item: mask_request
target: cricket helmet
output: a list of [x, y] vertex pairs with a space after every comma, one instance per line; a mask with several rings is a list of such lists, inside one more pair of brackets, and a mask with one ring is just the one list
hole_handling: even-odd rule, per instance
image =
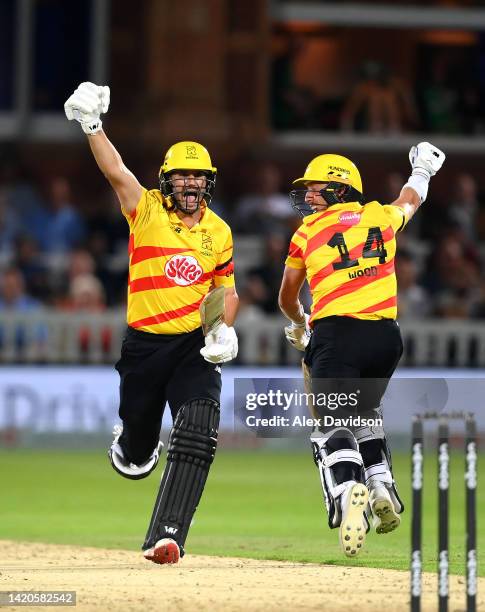
[[171, 146], [167, 152], [159, 172], [160, 189], [163, 195], [171, 200], [173, 204], [182, 210], [186, 210], [177, 203], [170, 178], [171, 173], [175, 171], [190, 171], [188, 170], [201, 171], [206, 177], [206, 188], [202, 190], [201, 194], [206, 203], [209, 204], [214, 192], [216, 180], [217, 168], [213, 167], [210, 156], [206, 148], [199, 143], [191, 141], [181, 141]]
[[[295, 186], [303, 187], [309, 182], [328, 183], [320, 192], [329, 207], [334, 204], [348, 202], [363, 202], [363, 188], [360, 174], [354, 163], [346, 157], [334, 154], [324, 154], [316, 157], [310, 161], [303, 176], [292, 182]], [[302, 197], [306, 190], [298, 189], [290, 192], [293, 207], [302, 215], [311, 214], [315, 212], [302, 202]], [[303, 211], [305, 207], [311, 211]]]

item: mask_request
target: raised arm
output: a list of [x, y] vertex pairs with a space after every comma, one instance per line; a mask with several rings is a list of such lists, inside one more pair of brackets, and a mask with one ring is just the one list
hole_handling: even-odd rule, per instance
[[399, 197], [390, 204], [396, 206], [400, 208], [404, 211], [405, 216], [408, 222], [412, 218], [419, 208], [422, 202], [420, 197], [415, 189], [411, 187], [407, 184], [402, 187]]
[[430, 180], [441, 167], [445, 159], [445, 154], [440, 150], [428, 142], [423, 142], [410, 149], [409, 157], [412, 168], [412, 173], [408, 181], [403, 187], [399, 196], [391, 205], [401, 208], [404, 212], [406, 219], [409, 221], [426, 198]]
[[78, 121], [87, 136], [90, 147], [98, 166], [110, 183], [116, 193], [121, 204], [126, 212], [130, 213], [134, 211], [142, 194], [143, 188], [131, 171], [126, 168], [119, 153], [102, 130], [101, 113], [106, 113], [109, 107], [110, 96], [109, 87], [96, 85], [92, 83], [86, 82], [80, 85], [65, 103], [65, 112], [68, 119]]
[[103, 130], [93, 135], [88, 136], [88, 140], [90, 147], [98, 166], [111, 185], [116, 193], [121, 204], [126, 212], [130, 213], [134, 211], [141, 197], [143, 188], [133, 174], [124, 164], [120, 155], [114, 146], [109, 140]]

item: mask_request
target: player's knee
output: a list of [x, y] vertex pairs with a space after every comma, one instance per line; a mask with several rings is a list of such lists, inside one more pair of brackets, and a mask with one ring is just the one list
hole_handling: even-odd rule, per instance
[[185, 403], [179, 409], [170, 435], [167, 460], [169, 461], [180, 460], [207, 466], [212, 463], [216, 451], [220, 414], [220, 404], [212, 399], [202, 398], [196, 398]]
[[358, 446], [354, 437], [352, 433], [347, 429], [340, 428], [342, 429], [337, 429], [332, 432], [331, 433], [326, 442], [326, 445], [330, 452], [345, 449], [351, 449], [358, 450]]

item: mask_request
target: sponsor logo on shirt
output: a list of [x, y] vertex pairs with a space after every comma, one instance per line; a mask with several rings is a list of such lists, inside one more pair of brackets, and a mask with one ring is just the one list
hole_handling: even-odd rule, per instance
[[166, 262], [165, 267], [165, 275], [175, 283], [180, 286], [187, 286], [196, 282], [202, 275], [203, 271], [199, 263], [195, 257], [188, 255], [175, 255]]
[[204, 232], [204, 233], [201, 234], [202, 245], [202, 249], [208, 251], [212, 251], [212, 237], [211, 235]]
[[351, 226], [355, 225], [359, 223], [361, 218], [361, 213], [357, 212], [342, 212], [339, 217], [338, 222], [345, 225], [349, 225]]

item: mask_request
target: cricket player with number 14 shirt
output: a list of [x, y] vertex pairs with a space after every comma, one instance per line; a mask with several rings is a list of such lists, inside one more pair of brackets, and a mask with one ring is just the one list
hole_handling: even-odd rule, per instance
[[[378, 534], [389, 533], [399, 526], [403, 508], [393, 476], [390, 449], [382, 426], [373, 424], [381, 422], [380, 404], [389, 381], [400, 359], [403, 349], [397, 318], [397, 286], [394, 265], [397, 232], [401, 232], [426, 198], [430, 179], [440, 170], [445, 158], [444, 153], [429, 143], [423, 142], [411, 148], [409, 156], [412, 171], [398, 198], [389, 205], [365, 201], [361, 177], [357, 167], [346, 157], [330, 154], [320, 155], [310, 162], [303, 176], [295, 181], [296, 189], [290, 193], [293, 206], [303, 217], [303, 222], [292, 238], [280, 289], [279, 304], [283, 313], [291, 322], [284, 330], [288, 341], [305, 354], [302, 363], [306, 388], [322, 397], [337, 391], [345, 398], [357, 392], [359, 399], [353, 415], [372, 425], [359, 425], [360, 419], [356, 418], [354, 426], [340, 426], [343, 419], [332, 421], [332, 412], [317, 410], [313, 417], [323, 417], [311, 436], [313, 455], [320, 477], [330, 528], [339, 528], [340, 546], [347, 557], [355, 557], [362, 550], [371, 522]], [[298, 296], [306, 278], [312, 295], [311, 315], [305, 314]]]
[[[205, 148], [197, 142], [180, 142], [173, 145], [166, 154], [159, 174], [160, 189], [146, 190], [126, 167], [117, 151], [104, 133], [100, 116], [109, 109], [110, 88], [82, 82], [64, 104], [67, 119], [78, 121], [86, 135], [96, 162], [116, 193], [129, 226], [129, 270], [127, 320], [128, 326], [116, 367], [120, 376], [120, 415], [123, 425], [115, 428], [115, 438], [109, 450], [111, 465], [121, 475], [130, 479], [143, 479], [154, 470], [159, 460], [162, 445], [159, 439], [165, 403], [169, 403], [173, 421], [168, 444], [167, 461], [143, 547], [145, 559], [159, 564], [176, 563], [183, 554], [186, 537], [205, 484], [216, 449], [220, 414], [221, 364], [237, 357], [238, 343], [233, 325], [238, 306], [233, 270], [233, 245], [230, 227], [209, 208], [217, 173]], [[224, 286], [225, 319], [204, 337], [199, 307], [210, 289]]]

